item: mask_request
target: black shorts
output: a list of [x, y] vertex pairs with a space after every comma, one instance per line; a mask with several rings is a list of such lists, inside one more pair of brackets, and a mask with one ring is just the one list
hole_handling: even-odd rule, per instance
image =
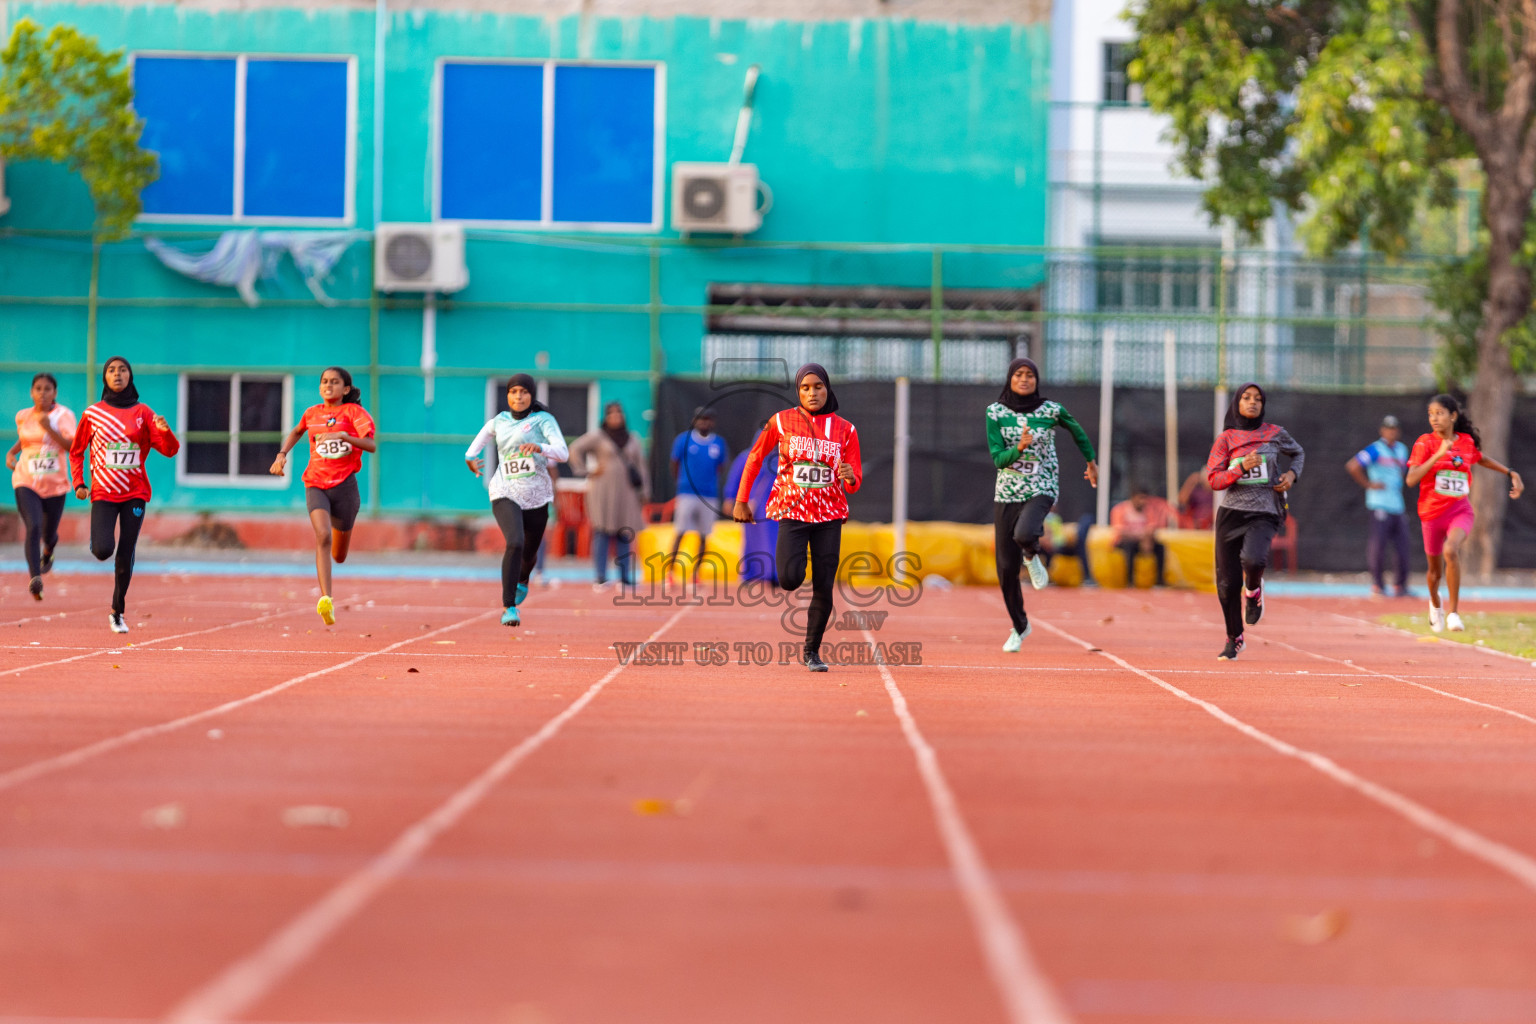
[[307, 511], [325, 510], [331, 516], [333, 528], [347, 533], [352, 530], [360, 510], [361, 500], [356, 476], [352, 475], [334, 487], [324, 489], [313, 487], [305, 487]]

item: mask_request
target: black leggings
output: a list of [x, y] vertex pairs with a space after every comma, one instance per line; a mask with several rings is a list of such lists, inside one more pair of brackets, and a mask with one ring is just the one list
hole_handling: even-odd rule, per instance
[[832, 611], [832, 600], [840, 558], [841, 531], [844, 520], [816, 523], [786, 519], [780, 520], [776, 545], [777, 584], [786, 592], [797, 591], [806, 579], [808, 560], [812, 576], [812, 595], [808, 610], [808, 621], [804, 649], [808, 653], [818, 652]]
[[125, 610], [126, 594], [132, 577], [138, 538], [142, 527], [146, 504], [143, 499], [131, 499], [121, 502], [94, 500], [91, 504], [91, 524], [90, 545], [92, 554], [103, 562], [116, 552], [112, 611], [121, 615]]
[[25, 531], [24, 551], [30, 577], [41, 576], [41, 555], [43, 551], [52, 552], [58, 543], [58, 528], [65, 505], [65, 495], [43, 498], [30, 488], [17, 486], [14, 490], [17, 508]]
[[1217, 511], [1214, 524], [1215, 542], [1215, 572], [1218, 597], [1222, 609], [1229, 638], [1241, 636], [1244, 631], [1242, 588], [1255, 589], [1262, 583], [1263, 573], [1268, 564], [1273, 539], [1281, 527], [1281, 520], [1277, 515], [1222, 508]]
[[502, 561], [502, 586], [503, 608], [515, 606], [517, 585], [527, 582], [536, 563], [539, 549], [548, 521], [549, 505], [525, 510], [509, 499], [499, 498], [492, 502], [492, 511], [506, 544]]
[[1050, 495], [1033, 497], [1025, 502], [995, 502], [995, 555], [1000, 587], [1013, 629], [1021, 633], [1029, 627], [1024, 605], [1020, 574], [1025, 561], [1034, 557], [1039, 551], [1039, 542], [1043, 532], [1045, 519], [1056, 500]]

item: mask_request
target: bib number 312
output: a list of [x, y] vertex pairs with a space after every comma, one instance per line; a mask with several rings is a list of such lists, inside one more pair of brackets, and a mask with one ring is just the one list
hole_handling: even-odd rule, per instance
[[1470, 478], [1468, 473], [1462, 471], [1448, 470], [1442, 470], [1435, 475], [1435, 493], [1452, 497], [1467, 497], [1470, 493]]
[[831, 465], [815, 462], [796, 462], [793, 467], [793, 482], [800, 487], [809, 488], [823, 488], [831, 485], [833, 481], [833, 473]]

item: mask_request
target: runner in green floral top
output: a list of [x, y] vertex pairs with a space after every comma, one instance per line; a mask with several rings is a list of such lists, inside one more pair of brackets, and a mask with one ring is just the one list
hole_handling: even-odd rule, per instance
[[1094, 449], [1085, 431], [1060, 403], [1045, 399], [1039, 392], [1039, 372], [1035, 362], [1021, 357], [1009, 364], [1008, 381], [997, 401], [986, 410], [989, 449], [998, 471], [995, 492], [995, 545], [999, 582], [1012, 626], [1003, 651], [1016, 653], [1032, 629], [1025, 612], [1020, 577], [1021, 567], [1028, 565], [1032, 585], [1040, 590], [1049, 579], [1038, 548], [1045, 520], [1059, 494], [1059, 470], [1053, 431], [1058, 426], [1068, 429], [1088, 463], [1084, 476], [1096, 489], [1099, 479]]

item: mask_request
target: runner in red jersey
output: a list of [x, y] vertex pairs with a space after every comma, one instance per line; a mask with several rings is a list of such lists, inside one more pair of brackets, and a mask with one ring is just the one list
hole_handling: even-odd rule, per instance
[[838, 407], [826, 370], [815, 362], [801, 367], [795, 378], [800, 405], [773, 415], [755, 442], [743, 470], [732, 517], [740, 523], [754, 522], [748, 498], [765, 456], [777, 446], [780, 463], [765, 515], [780, 522], [775, 555], [779, 587], [786, 591], [796, 591], [805, 581], [808, 549], [813, 584], [802, 663], [815, 673], [828, 671], [820, 655], [821, 641], [832, 612], [832, 596], [840, 559], [841, 529], [849, 514], [847, 495], [858, 491], [863, 479], [858, 438], [854, 426], [835, 414]]
[[361, 452], [377, 452], [374, 421], [360, 404], [361, 394], [347, 369], [331, 366], [322, 372], [319, 389], [323, 402], [308, 408], [283, 442], [269, 472], [280, 477], [285, 471], [289, 453], [306, 431], [310, 436], [310, 460], [302, 476], [305, 487], [306, 503], [316, 540], [316, 568], [321, 593], [316, 610], [326, 625], [335, 625], [331, 562], [344, 563], [349, 550], [350, 538], [362, 502], [355, 474], [361, 469]]
[[[1524, 490], [1520, 475], [1482, 452], [1480, 435], [1454, 397], [1441, 393], [1430, 400], [1427, 413], [1432, 432], [1421, 435], [1412, 447], [1405, 479], [1408, 486], [1419, 486], [1418, 511], [1428, 563], [1426, 578], [1429, 595], [1429, 620], [1433, 632], [1465, 630], [1459, 613], [1460, 549], [1475, 524], [1471, 500], [1473, 467], [1478, 464], [1510, 477], [1510, 496], [1517, 499]], [[1438, 593], [1442, 574], [1447, 582], [1448, 608], [1443, 608]]]
[[104, 366], [102, 400], [85, 410], [69, 450], [77, 500], [86, 498], [84, 455], [90, 451], [91, 551], [99, 561], [115, 556], [115, 582], [109, 626], [116, 634], [129, 632], [124, 618], [126, 595], [132, 577], [137, 541], [152, 492], [144, 463], [149, 448], [168, 456], [175, 456], [181, 447], [165, 419], [139, 401], [130, 364], [122, 357], [111, 357]]

